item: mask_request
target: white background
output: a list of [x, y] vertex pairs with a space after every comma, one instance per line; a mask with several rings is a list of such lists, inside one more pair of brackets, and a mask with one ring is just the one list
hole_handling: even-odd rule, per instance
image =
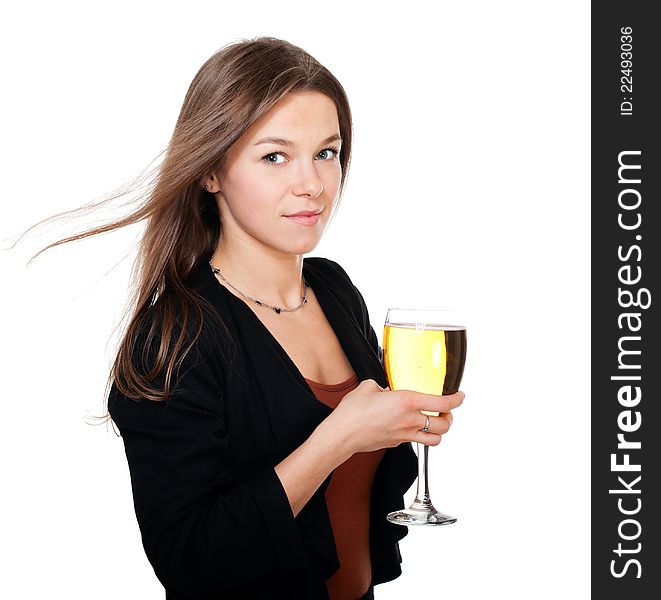
[[[259, 35], [274, 35], [303, 47], [336, 74], [349, 94], [355, 125], [355, 150], [347, 188], [339, 214], [313, 255], [327, 256], [343, 264], [366, 299], [379, 336], [387, 306], [461, 307], [470, 313], [469, 350], [464, 383], [466, 402], [455, 413], [454, 428], [430, 454], [432, 498], [438, 507], [458, 516], [457, 524], [444, 528], [412, 529], [402, 542], [403, 576], [375, 589], [378, 600], [409, 598], [414, 591], [427, 598], [588, 599], [589, 593], [589, 2], [305, 2], [116, 2], [100, 8], [96, 3], [24, 2], [0, 13], [0, 55], [2, 63], [2, 191], [0, 234], [6, 249], [18, 234], [40, 219], [100, 197], [135, 177], [167, 144], [188, 85], [203, 62], [224, 44]], [[139, 232], [136, 228], [50, 250], [26, 269], [27, 260], [44, 245], [78, 229], [78, 221], [28, 237], [13, 250], [0, 252], [2, 319], [0, 397], [2, 480], [0, 597], [7, 598], [163, 599], [164, 593], [143, 552], [134, 514], [122, 441], [107, 426], [93, 426], [91, 416], [105, 413], [104, 388], [115, 345], [113, 330], [123, 310], [134, 243]]]

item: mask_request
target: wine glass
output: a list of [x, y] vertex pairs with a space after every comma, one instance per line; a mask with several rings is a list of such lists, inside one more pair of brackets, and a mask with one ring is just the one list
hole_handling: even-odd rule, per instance
[[[463, 375], [466, 353], [466, 329], [463, 315], [459, 311], [391, 308], [387, 311], [383, 339], [384, 363], [391, 391], [406, 389], [429, 394], [448, 395], [457, 392]], [[431, 502], [428, 485], [428, 445], [417, 443], [418, 475], [416, 498], [408, 509], [389, 513], [387, 518], [390, 522], [403, 525], [446, 525], [456, 522], [456, 518], [437, 511]], [[421, 410], [422, 414], [439, 416], [439, 412], [432, 412]]]

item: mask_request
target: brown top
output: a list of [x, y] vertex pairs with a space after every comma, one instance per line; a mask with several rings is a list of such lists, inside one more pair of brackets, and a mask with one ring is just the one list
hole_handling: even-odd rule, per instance
[[[340, 564], [339, 569], [327, 582], [330, 600], [355, 600], [361, 597], [368, 591], [372, 581], [369, 541], [370, 497], [374, 475], [385, 449], [381, 449], [373, 452], [356, 453], [335, 470], [325, 494]], [[345, 395], [360, 384], [355, 373], [349, 379], [335, 384], [324, 384], [305, 378], [318, 400], [333, 408], [337, 406]]]

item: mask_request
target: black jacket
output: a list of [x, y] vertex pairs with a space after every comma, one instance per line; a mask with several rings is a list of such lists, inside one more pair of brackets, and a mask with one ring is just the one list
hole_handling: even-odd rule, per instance
[[[251, 309], [218, 282], [204, 261], [191, 272], [186, 284], [210, 302], [228, 327], [237, 350], [233, 364], [228, 368], [221, 345], [225, 332], [201, 337], [182, 365], [176, 394], [167, 402], [127, 400], [113, 385], [108, 398], [108, 409], [123, 438], [130, 474], [135, 510], [146, 554], [170, 600], [263, 599], [311, 600], [328, 598], [325, 581], [340, 567], [324, 495], [332, 473], [294, 519], [286, 494], [273, 467], [301, 445], [332, 409], [318, 401], [293, 361]], [[373, 379], [383, 387], [388, 386], [380, 349], [363, 297], [337, 262], [319, 257], [304, 258], [303, 272], [359, 379]], [[409, 442], [385, 451], [373, 481], [370, 510], [370, 548], [374, 584], [389, 581], [401, 575], [399, 542], [408, 532], [406, 527], [386, 522], [387, 512], [403, 508], [403, 496], [417, 476], [416, 456]]]

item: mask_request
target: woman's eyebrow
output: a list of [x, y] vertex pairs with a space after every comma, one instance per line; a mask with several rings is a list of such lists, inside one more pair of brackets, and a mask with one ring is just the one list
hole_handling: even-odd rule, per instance
[[[269, 143], [286, 146], [286, 147], [295, 148], [295, 144], [292, 141], [277, 137], [267, 137], [258, 141], [254, 145]], [[334, 134], [321, 142], [321, 144], [325, 144], [330, 143], [336, 141], [341, 141], [341, 138], [339, 134]]]

